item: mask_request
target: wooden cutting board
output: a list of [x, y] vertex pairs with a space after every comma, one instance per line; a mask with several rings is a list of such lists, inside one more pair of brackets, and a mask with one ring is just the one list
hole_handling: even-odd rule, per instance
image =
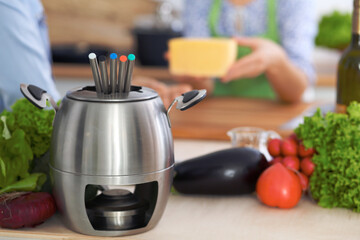
[[230, 98], [213, 98], [209, 97], [195, 106], [185, 111], [171, 110], [170, 117], [172, 124], [172, 130], [174, 138], [202, 139], [217, 140], [227, 140], [230, 138], [225, 134], [230, 129], [238, 127], [259, 127], [264, 129], [277, 131], [280, 135], [285, 136], [291, 134], [292, 130], [280, 130], [279, 127], [283, 124], [302, 113], [302, 112], [312, 104], [307, 103], [289, 104], [281, 103], [277, 101], [254, 99]]

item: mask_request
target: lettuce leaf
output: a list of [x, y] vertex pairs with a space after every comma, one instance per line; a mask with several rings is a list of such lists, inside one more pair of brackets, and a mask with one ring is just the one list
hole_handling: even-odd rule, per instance
[[[55, 114], [53, 110], [41, 110], [36, 107], [27, 100], [24, 98], [19, 100], [11, 107], [12, 111], [5, 110], [1, 115], [7, 117], [7, 125], [11, 133], [17, 129], [22, 129], [25, 133], [26, 139], [30, 145], [32, 150], [35, 157], [39, 157], [45, 153], [49, 149], [50, 145], [52, 129], [52, 122]], [[0, 131], [2, 132], [1, 126]]]
[[27, 177], [7, 186], [1, 189], [0, 190], [0, 194], [9, 192], [18, 191], [40, 191], [41, 187], [44, 183], [46, 180], [46, 175], [43, 173], [33, 173]]
[[349, 44], [351, 40], [351, 34], [352, 22], [352, 17], [351, 13], [347, 12], [346, 13], [342, 13], [338, 11], [334, 11], [331, 13], [323, 16], [320, 20], [318, 29], [318, 33], [315, 40], [316, 45], [330, 48], [341, 49], [345, 49]]
[[12, 107], [12, 111], [3, 111], [0, 115], [0, 193], [12, 191], [34, 191], [39, 190], [46, 180], [46, 174], [32, 171], [33, 166], [32, 162], [35, 157], [39, 157], [43, 155], [49, 150], [52, 130], [52, 123], [55, 111], [43, 110], [38, 109], [25, 99], [19, 99]]
[[17, 181], [19, 177], [20, 178], [25, 178], [29, 175], [28, 171], [30, 162], [33, 157], [32, 151], [28, 143], [25, 138], [25, 133], [21, 129], [17, 129], [12, 133], [11, 138], [8, 139], [0, 138], [0, 157], [2, 164], [1, 172], [0, 177], [0, 187], [2, 188]]
[[317, 151], [312, 160], [316, 165], [315, 169], [310, 179], [310, 188], [312, 196], [317, 201], [320, 206], [328, 208], [339, 207], [352, 209], [360, 213], [360, 115], [360, 104], [354, 101], [347, 109], [348, 114], [328, 113], [323, 117], [319, 109], [312, 117], [305, 117], [304, 122], [295, 131], [298, 137], [303, 140], [305, 147], [312, 147]]

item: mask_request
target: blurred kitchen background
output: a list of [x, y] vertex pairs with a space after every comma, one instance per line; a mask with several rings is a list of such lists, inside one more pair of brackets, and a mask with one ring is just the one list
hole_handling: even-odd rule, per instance
[[[53, 72], [56, 83], [61, 94], [72, 88], [90, 83], [91, 70], [88, 64], [87, 54], [91, 51], [99, 54], [113, 51], [126, 54], [135, 51], [137, 58], [137, 66], [133, 74], [152, 77], [166, 81], [170, 76], [165, 66], [166, 62], [163, 57], [163, 53], [166, 49], [166, 41], [172, 37], [181, 36], [182, 23], [181, 22], [182, 0], [64, 0], [60, 1], [54, 0], [42, 0], [47, 16], [54, 63]], [[314, 55], [314, 62], [318, 77], [316, 89], [316, 98], [328, 101], [335, 101], [336, 68], [343, 46], [332, 46], [337, 43], [321, 42], [317, 45], [329, 45], [325, 46], [317, 46]], [[317, 10], [317, 18], [320, 23], [324, 15], [332, 14], [332, 18], [328, 22], [338, 19], [342, 22], [339, 27], [341, 29], [348, 25], [348, 29], [343, 31], [350, 41], [351, 23], [346, 22], [351, 18], [341, 14], [352, 13], [352, 0], [316, 0]], [[341, 37], [341, 34], [333, 34], [330, 38], [337, 36]], [[325, 34], [322, 38], [328, 39]]]

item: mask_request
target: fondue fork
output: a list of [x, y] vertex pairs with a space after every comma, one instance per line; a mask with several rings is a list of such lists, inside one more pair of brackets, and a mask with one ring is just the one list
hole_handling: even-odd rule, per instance
[[132, 74], [135, 61], [135, 56], [134, 54], [130, 54], [128, 55], [127, 68], [125, 81], [124, 88], [123, 92], [127, 93], [130, 92], [131, 86]]
[[102, 86], [102, 90], [105, 94], [109, 93], [109, 81], [106, 61], [106, 57], [102, 55], [99, 58], [99, 63], [101, 76]]
[[119, 63], [118, 80], [118, 87], [117, 89], [119, 93], [122, 93], [124, 89], [124, 85], [125, 81], [127, 65], [127, 57], [125, 55], [121, 55], [119, 59], [120, 60]]
[[110, 88], [109, 93], [114, 94], [116, 90], [116, 86], [117, 70], [117, 54], [115, 53], [111, 53], [110, 56]]
[[99, 66], [96, 58], [96, 54], [95, 53], [91, 53], [88, 55], [92, 71], [93, 75], [94, 83], [95, 81], [95, 86], [97, 94], [101, 94], [102, 90], [100, 79], [99, 70]]

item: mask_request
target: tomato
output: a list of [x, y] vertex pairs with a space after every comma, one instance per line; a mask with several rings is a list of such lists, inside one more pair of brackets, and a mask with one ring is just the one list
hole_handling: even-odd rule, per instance
[[299, 170], [300, 166], [300, 160], [295, 156], [287, 156], [283, 158], [282, 163], [284, 166], [295, 170]]
[[306, 191], [308, 189], [309, 183], [308, 177], [304, 174], [300, 172], [297, 173], [300, 180], [301, 186], [303, 191]]
[[302, 158], [300, 165], [301, 171], [307, 176], [311, 176], [315, 168], [315, 164], [313, 163], [311, 158], [307, 157], [303, 159]]
[[283, 156], [296, 156], [297, 154], [297, 144], [295, 140], [289, 138], [282, 141], [280, 148], [281, 148], [281, 152]]
[[288, 138], [288, 139], [292, 139], [293, 140], [297, 143], [299, 142], [299, 140], [296, 134], [294, 133], [292, 133]]
[[280, 164], [283, 160], [283, 158], [281, 157], [277, 157], [273, 158], [270, 162], [270, 165], [272, 165], [279, 162]]
[[270, 139], [268, 143], [268, 152], [269, 152], [271, 156], [276, 157], [280, 155], [281, 153], [281, 148], [280, 150], [281, 143], [281, 139]]
[[272, 207], [287, 208], [291, 208], [297, 205], [301, 197], [302, 193], [302, 189], [299, 178], [296, 173], [282, 165], [281, 163], [276, 163], [265, 170], [260, 176], [257, 182], [256, 188], [256, 192], [258, 197], [260, 201], [267, 205]]
[[307, 149], [305, 147], [302, 143], [300, 144], [299, 145], [298, 150], [299, 156], [303, 158], [305, 157], [309, 157], [313, 156], [314, 152], [315, 153], [314, 149], [311, 148]]

